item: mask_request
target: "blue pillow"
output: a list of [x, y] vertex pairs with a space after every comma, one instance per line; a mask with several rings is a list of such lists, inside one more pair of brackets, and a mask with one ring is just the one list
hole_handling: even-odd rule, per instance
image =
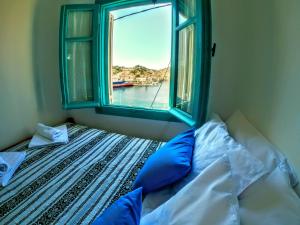
[[138, 225], [140, 224], [140, 220], [142, 207], [142, 188], [140, 188], [133, 191], [122, 197], [111, 205], [111, 206], [104, 211], [104, 213], [93, 222], [92, 225]]
[[191, 169], [193, 151], [195, 142], [194, 133], [195, 129], [191, 129], [187, 131], [178, 135], [165, 144], [163, 147], [158, 150], [148, 159], [143, 167], [140, 171], [134, 183], [134, 189], [141, 187], [143, 187], [144, 194], [155, 191], [161, 188], [171, 184], [181, 179], [189, 173]]

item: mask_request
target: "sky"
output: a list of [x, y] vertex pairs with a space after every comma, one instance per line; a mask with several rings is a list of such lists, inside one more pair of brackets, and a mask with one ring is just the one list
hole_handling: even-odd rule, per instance
[[[136, 65], [141, 65], [151, 69], [159, 69], [166, 68], [170, 62], [171, 52], [171, 19], [172, 11], [171, 6], [160, 8], [134, 15], [118, 20], [114, 21], [113, 58], [113, 65], [132, 67]], [[115, 18], [135, 12], [154, 7], [153, 5], [149, 5], [145, 6], [135, 7], [113, 11], [111, 12]]]

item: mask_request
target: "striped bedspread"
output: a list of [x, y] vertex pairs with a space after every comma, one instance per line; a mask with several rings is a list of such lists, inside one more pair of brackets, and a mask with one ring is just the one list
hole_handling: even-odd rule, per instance
[[26, 159], [18, 170], [8, 186], [4, 188], [0, 187], [0, 224], [73, 224], [89, 224], [111, 204], [121, 196], [131, 191], [132, 184], [139, 170], [150, 155], [160, 147], [162, 143], [155, 141], [129, 137], [122, 135], [89, 128], [80, 125], [68, 124], [68, 130], [70, 142], [66, 145], [58, 145], [40, 148], [31, 149], [27, 149], [28, 141], [21, 144], [10, 151], [26, 151], [27, 155]]

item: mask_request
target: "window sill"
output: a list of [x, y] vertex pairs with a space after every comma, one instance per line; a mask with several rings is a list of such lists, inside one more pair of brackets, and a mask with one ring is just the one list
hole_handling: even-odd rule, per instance
[[160, 110], [141, 108], [137, 108], [121, 106], [105, 105], [107, 106], [97, 107], [96, 109], [96, 113], [103, 114], [119, 116], [125, 117], [129, 117], [146, 119], [157, 120], [173, 122], [181, 122], [181, 121], [171, 114], [169, 110]]

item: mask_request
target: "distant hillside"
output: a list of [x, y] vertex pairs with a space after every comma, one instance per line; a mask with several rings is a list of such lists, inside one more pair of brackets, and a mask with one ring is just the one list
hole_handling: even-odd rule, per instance
[[156, 85], [160, 83], [161, 82], [169, 80], [170, 75], [170, 71], [168, 68], [157, 70], [151, 69], [138, 65], [133, 67], [129, 67], [113, 66], [113, 70], [112, 79], [114, 81], [126, 81], [134, 83], [136, 85], [143, 86]]

